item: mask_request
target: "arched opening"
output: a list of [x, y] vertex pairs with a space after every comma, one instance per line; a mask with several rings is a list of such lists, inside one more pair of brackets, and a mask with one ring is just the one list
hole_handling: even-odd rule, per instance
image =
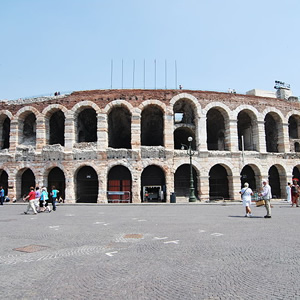
[[18, 197], [23, 197], [24, 195], [28, 195], [29, 191], [30, 191], [30, 187], [35, 187], [35, 177], [31, 169], [27, 169], [22, 173], [21, 178], [21, 195]]
[[164, 125], [163, 114], [162, 110], [158, 107], [154, 105], [149, 105], [142, 111], [141, 120], [141, 145], [144, 146], [164, 146]]
[[49, 122], [50, 131], [49, 136], [49, 143], [50, 145], [57, 144], [64, 146], [65, 140], [65, 117], [64, 113], [60, 110], [58, 110], [51, 115]]
[[297, 142], [295, 142], [294, 147], [295, 152], [300, 152], [300, 144]]
[[77, 141], [78, 143], [85, 142], [97, 142], [97, 117], [96, 112], [94, 109], [90, 108], [86, 108], [79, 113], [77, 119]]
[[0, 186], [2, 186], [5, 192], [5, 195], [8, 195], [8, 175], [6, 171], [5, 170], [1, 170], [0, 168]]
[[131, 115], [129, 111], [124, 107], [114, 107], [110, 112], [108, 116], [108, 127], [109, 143], [109, 147], [116, 148], [122, 148], [131, 149]]
[[52, 186], [55, 186], [58, 191], [59, 189], [59, 192], [58, 197], [62, 197], [62, 199], [65, 199], [65, 190], [66, 186], [65, 181], [65, 177], [64, 173], [60, 168], [56, 167], [55, 167], [49, 172], [48, 177], [48, 191], [51, 191]]
[[99, 185], [98, 180], [98, 176], [96, 172], [92, 167], [88, 166], [83, 166], [85, 167], [80, 168], [76, 176], [76, 202], [79, 203], [97, 203]]
[[21, 122], [21, 131], [22, 135], [20, 138], [21, 143], [24, 145], [28, 145], [35, 146], [36, 144], [36, 117], [34, 113], [30, 113], [25, 117], [23, 122]]
[[217, 109], [213, 108], [208, 111], [207, 116], [207, 146], [208, 150], [217, 150], [221, 151], [224, 150], [228, 150], [228, 146], [226, 140], [226, 135], [225, 120], [223, 114]]
[[299, 116], [291, 115], [288, 121], [289, 138], [292, 139], [299, 139], [299, 127], [300, 125], [299, 118], [300, 120]]
[[189, 146], [188, 137], [192, 137], [193, 138], [192, 142], [192, 146], [191, 144], [193, 150], [196, 150], [196, 144], [194, 131], [190, 128], [184, 127], [178, 127], [174, 132], [174, 149], [182, 149], [182, 145], [184, 144], [188, 146]]
[[228, 175], [226, 169], [222, 166], [220, 164], [216, 164], [218, 165], [213, 166], [210, 171], [209, 174], [209, 192], [210, 200], [223, 199], [227, 199], [230, 197], [229, 196]]
[[[254, 122], [250, 115], [247, 111], [241, 111], [238, 115], [238, 120], [237, 124], [238, 128], [238, 136], [239, 148], [240, 152], [244, 148], [245, 151], [253, 151], [257, 150], [257, 146], [255, 142], [254, 141], [254, 137], [256, 136], [255, 131]], [[243, 146], [242, 144], [243, 141]]]
[[130, 171], [126, 167], [122, 166], [116, 166], [112, 168], [111, 168], [108, 174], [107, 191], [108, 202], [118, 202], [116, 203], [123, 202], [127, 203], [131, 202], [132, 198], [132, 194], [131, 190], [132, 186], [132, 180]]
[[279, 125], [281, 124], [279, 116], [273, 113], [268, 113], [265, 118], [265, 128], [266, 144], [267, 152], [272, 152], [276, 153], [280, 151], [279, 146], [279, 136], [282, 130], [281, 126]]
[[271, 187], [272, 198], [281, 198], [281, 194], [280, 179], [278, 170], [276, 166], [272, 166], [269, 170], [268, 174], [269, 176], [269, 183]]
[[251, 166], [247, 165], [242, 169], [240, 176], [241, 174], [241, 187], [243, 187], [246, 182], [249, 183], [249, 187], [254, 191], [257, 191], [256, 181], [255, 174]]
[[143, 170], [141, 177], [141, 196], [142, 202], [166, 202], [166, 194], [165, 175], [163, 171], [160, 167], [152, 165], [147, 167]]
[[0, 138], [1, 136], [0, 145], [0, 149], [7, 149], [9, 148], [10, 132], [10, 124], [11, 122], [9, 118], [5, 115], [1, 116], [0, 119], [1, 124], [0, 131]]
[[293, 170], [292, 174], [292, 178], [297, 178], [300, 182], [300, 172], [298, 167], [294, 167]]
[[194, 111], [195, 109], [194, 104], [190, 101], [186, 99], [181, 99], [175, 103], [173, 108], [174, 114], [174, 124], [182, 124], [186, 125], [195, 126], [195, 115]]
[[[174, 185], [175, 193], [177, 197], [182, 197], [189, 198], [190, 194], [190, 165], [188, 164], [183, 164], [176, 170], [174, 178]], [[193, 177], [194, 193], [197, 198], [198, 198], [198, 188], [197, 173], [193, 166], [192, 173], [193, 171]]]

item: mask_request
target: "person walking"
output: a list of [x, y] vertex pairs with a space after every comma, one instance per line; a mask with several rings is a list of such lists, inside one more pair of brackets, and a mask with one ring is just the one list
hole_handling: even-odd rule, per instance
[[24, 214], [28, 214], [28, 213], [31, 207], [32, 211], [33, 209], [34, 214], [38, 214], [37, 213], [35, 206], [35, 191], [34, 187], [30, 187], [30, 191], [28, 195], [24, 198], [23, 199], [24, 201], [28, 200], [28, 204], [27, 209], [24, 213]]
[[295, 203], [296, 207], [299, 207], [298, 202], [300, 188], [298, 184], [297, 180], [293, 180], [293, 185], [291, 187], [291, 194], [292, 200], [291, 198], [292, 203], [291, 207], [293, 207]]
[[40, 190], [38, 186], [37, 186], [35, 190], [35, 206], [37, 211], [41, 210], [40, 209], [39, 203], [41, 192], [40, 194]]
[[286, 188], [286, 194], [287, 196], [286, 201], [289, 203], [291, 203], [292, 196], [291, 189], [291, 184], [292, 183], [288, 182]]
[[272, 197], [271, 188], [266, 179], [265, 178], [262, 182], [263, 186], [262, 189], [262, 193], [261, 191], [260, 196], [262, 196], [265, 202], [265, 206], [267, 211], [267, 215], [264, 216], [264, 218], [271, 218], [271, 206], [270, 201]]
[[252, 214], [250, 206], [251, 206], [251, 197], [253, 194], [253, 192], [251, 188], [250, 188], [248, 183], [246, 182], [240, 192], [243, 203], [244, 208], [245, 206], [246, 212], [245, 217], [252, 217]]
[[0, 205], [4, 205], [3, 204], [5, 197], [5, 193], [3, 187], [4, 186], [0, 186]]
[[48, 210], [49, 214], [51, 212], [51, 208], [49, 206], [50, 201], [49, 200], [48, 193], [46, 187], [42, 187], [42, 192], [40, 197], [40, 201], [42, 201], [45, 208], [43, 211]]
[[51, 199], [53, 210], [54, 211], [56, 211], [56, 202], [59, 191], [54, 187], [56, 186], [52, 186], [52, 189], [50, 195], [51, 195]]

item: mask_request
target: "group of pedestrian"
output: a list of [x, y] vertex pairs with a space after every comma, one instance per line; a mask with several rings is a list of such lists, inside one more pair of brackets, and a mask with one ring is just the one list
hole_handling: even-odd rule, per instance
[[299, 207], [299, 203], [300, 187], [298, 184], [298, 179], [294, 179], [292, 185], [289, 181], [286, 187], [287, 199], [286, 199], [288, 203], [291, 203], [291, 207]]
[[[259, 195], [265, 202], [265, 206], [267, 213], [264, 217], [265, 218], [271, 218], [271, 206], [270, 201], [272, 197], [270, 184], [269, 185], [267, 180], [263, 179], [262, 182], [262, 187], [260, 192]], [[252, 212], [250, 207], [251, 205], [251, 201], [252, 201], [251, 197], [253, 194], [253, 192], [248, 183], [246, 182], [240, 192], [242, 198], [243, 206], [245, 207], [246, 211], [245, 217], [252, 217]]]
[[[292, 184], [289, 182], [287, 183], [286, 190], [287, 197], [286, 202], [291, 203], [291, 207], [295, 207], [293, 206], [299, 207], [300, 186], [298, 184], [298, 179], [293, 179]], [[271, 188], [271, 187], [268, 183], [266, 179], [262, 180], [262, 186], [261, 190], [259, 194], [260, 198], [264, 200], [267, 213], [264, 217], [265, 218], [271, 218], [271, 205], [270, 201], [272, 197]], [[252, 216], [251, 207], [250, 209], [251, 203], [251, 197], [253, 194], [253, 192], [248, 183], [246, 182], [240, 192], [242, 198], [243, 206], [245, 207], [246, 211], [245, 217], [250, 217]]]
[[[22, 199], [25, 201], [29, 201], [28, 202], [27, 210], [23, 213], [25, 214], [29, 214], [28, 213], [31, 208], [33, 212], [35, 214], [42, 212], [48, 211], [50, 214], [51, 210], [56, 211], [56, 203], [59, 191], [53, 185], [51, 191], [49, 196], [49, 194], [46, 187], [44, 185], [40, 191], [39, 187], [33, 188], [35, 187], [30, 187], [30, 191], [28, 195]], [[52, 209], [50, 208], [50, 204], [52, 205]]]

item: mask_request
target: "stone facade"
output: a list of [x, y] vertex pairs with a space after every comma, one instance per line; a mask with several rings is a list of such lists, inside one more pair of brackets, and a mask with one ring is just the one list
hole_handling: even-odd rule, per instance
[[[68, 203], [91, 202], [105, 203], [109, 201], [137, 203], [147, 201], [160, 201], [169, 202], [171, 193], [175, 192], [178, 201], [188, 201], [190, 189], [190, 177], [193, 178], [196, 197], [200, 200], [217, 199], [239, 199], [239, 190], [245, 181], [249, 182], [253, 190], [259, 191], [262, 178], [268, 178], [275, 198], [285, 198], [285, 185], [294, 177], [300, 177], [299, 166], [300, 114], [298, 102], [274, 98], [267, 98], [240, 94], [182, 90], [96, 90], [75, 92], [69, 95], [24, 100], [0, 102], [0, 181], [11, 199], [20, 199], [28, 190], [31, 185], [48, 186], [56, 185]], [[192, 153], [192, 170], [188, 153], [189, 147]], [[189, 145], [188, 136], [193, 139]]]

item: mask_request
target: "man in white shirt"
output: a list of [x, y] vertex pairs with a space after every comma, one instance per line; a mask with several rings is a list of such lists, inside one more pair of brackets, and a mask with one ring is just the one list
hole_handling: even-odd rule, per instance
[[261, 196], [262, 196], [265, 201], [265, 206], [267, 211], [267, 215], [263, 217], [265, 218], [271, 218], [271, 208], [270, 201], [272, 197], [271, 190], [271, 188], [267, 181], [267, 180], [264, 179], [262, 182], [263, 184], [263, 189], [260, 195]]

